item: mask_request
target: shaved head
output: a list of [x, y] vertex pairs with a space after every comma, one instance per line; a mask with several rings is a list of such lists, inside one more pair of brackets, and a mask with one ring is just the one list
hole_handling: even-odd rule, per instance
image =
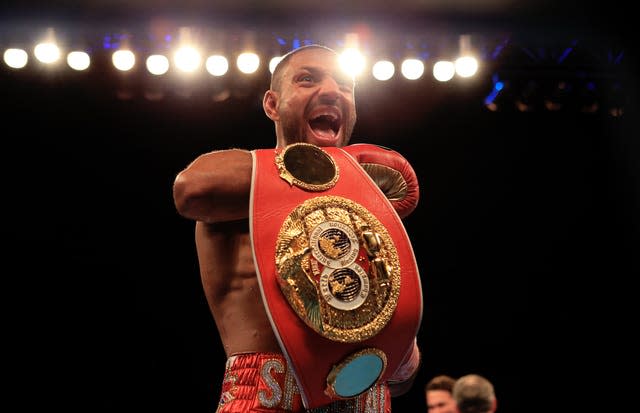
[[337, 55], [337, 52], [330, 48], [322, 45], [316, 44], [306, 45], [292, 50], [286, 53], [280, 60], [276, 66], [273, 72], [271, 79], [270, 85], [270, 89], [276, 91], [280, 91], [282, 84], [282, 75], [287, 67], [288, 63], [292, 56], [304, 51], [311, 49], [323, 49], [329, 52], [333, 53]]

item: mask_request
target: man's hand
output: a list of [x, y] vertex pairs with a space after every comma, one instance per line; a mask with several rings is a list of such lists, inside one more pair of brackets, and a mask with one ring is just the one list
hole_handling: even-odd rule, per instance
[[416, 174], [409, 162], [399, 153], [393, 150], [372, 144], [361, 143], [346, 146], [342, 148], [356, 159], [383, 192], [401, 218], [405, 218], [416, 208], [419, 198], [419, 186]]

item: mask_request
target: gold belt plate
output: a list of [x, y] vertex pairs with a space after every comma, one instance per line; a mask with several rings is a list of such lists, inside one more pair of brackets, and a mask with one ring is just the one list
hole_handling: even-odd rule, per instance
[[363, 206], [346, 198], [335, 196], [319, 196], [308, 200], [297, 206], [285, 219], [278, 234], [275, 259], [279, 286], [291, 307], [306, 324], [319, 334], [334, 341], [350, 343], [363, 341], [376, 335], [390, 320], [395, 310], [399, 295], [401, 276], [398, 254], [393, 241], [383, 224]]

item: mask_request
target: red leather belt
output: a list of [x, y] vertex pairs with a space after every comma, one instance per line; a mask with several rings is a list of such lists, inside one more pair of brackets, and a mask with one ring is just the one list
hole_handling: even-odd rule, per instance
[[321, 147], [298, 142], [282, 149], [254, 150], [250, 217], [252, 246], [264, 304], [281, 348], [295, 375], [306, 409], [319, 407], [335, 400], [356, 397], [377, 382], [385, 381], [395, 372], [412, 343], [420, 325], [422, 314], [422, 293], [419, 274], [410, 241], [402, 222], [388, 200], [355, 159], [340, 148]]

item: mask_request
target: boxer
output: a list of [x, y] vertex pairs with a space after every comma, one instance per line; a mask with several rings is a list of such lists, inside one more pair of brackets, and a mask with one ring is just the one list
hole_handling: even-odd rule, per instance
[[[301, 370], [314, 367], [292, 363], [278, 333], [258, 275], [256, 241], [262, 234], [251, 233], [256, 220], [249, 220], [255, 208], [252, 192], [258, 187], [256, 181], [267, 177], [286, 182], [280, 194], [283, 200], [307, 190], [284, 181], [278, 174], [277, 157], [293, 144], [308, 144], [330, 154], [345, 167], [332, 186], [306, 198], [300, 195], [299, 209], [306, 202], [344, 200], [361, 216], [374, 222], [379, 220], [370, 210], [381, 210], [388, 227], [382, 222], [377, 232], [359, 226], [358, 253], [369, 273], [383, 274], [392, 266], [380, 252], [393, 246], [378, 242], [385, 239], [385, 232], [402, 234], [403, 228], [397, 224], [415, 209], [419, 199], [418, 181], [408, 161], [396, 151], [370, 144], [348, 144], [356, 121], [354, 80], [341, 70], [337, 53], [321, 45], [309, 45], [294, 50], [283, 57], [273, 72], [270, 88], [264, 93], [263, 106], [266, 115], [274, 122], [277, 147], [270, 153], [240, 149], [217, 150], [200, 155], [176, 176], [173, 186], [174, 203], [180, 215], [195, 222], [195, 243], [203, 288], [227, 358], [218, 412], [391, 412], [391, 398], [405, 393], [412, 385], [420, 364], [420, 354], [415, 337], [422, 308], [416, 308], [389, 300], [381, 311], [379, 327], [358, 329], [353, 340], [340, 336], [319, 338], [339, 349], [343, 345], [352, 349], [364, 345], [363, 351], [353, 351], [334, 366], [336, 370], [321, 372], [326, 379], [320, 392], [328, 398], [325, 405], [322, 398], [306, 399], [302, 395], [318, 393], [318, 389], [307, 389]], [[372, 360], [379, 363], [379, 377], [370, 386], [356, 389], [356, 393], [345, 398], [342, 388], [350, 389], [348, 370], [352, 367], [362, 367], [353, 360]], [[401, 346], [395, 345], [393, 355], [379, 349], [377, 340], [404, 318], [399, 313], [410, 314], [412, 326]], [[357, 203], [341, 192], [336, 196], [329, 192], [345, 186], [344, 181], [357, 175], [361, 184], [384, 194], [366, 207], [363, 194]], [[318, 334], [298, 317], [293, 317], [291, 323], [307, 329], [307, 338]], [[256, 169], [257, 154], [264, 155], [264, 168]], [[282, 311], [293, 311], [282, 295]], [[263, 222], [269, 220], [268, 209], [260, 211]], [[322, 358], [324, 348], [312, 348], [318, 358]], [[290, 218], [287, 211], [284, 222], [273, 222], [276, 229]], [[307, 164], [298, 165], [304, 175]], [[410, 293], [401, 289], [400, 297]]]

